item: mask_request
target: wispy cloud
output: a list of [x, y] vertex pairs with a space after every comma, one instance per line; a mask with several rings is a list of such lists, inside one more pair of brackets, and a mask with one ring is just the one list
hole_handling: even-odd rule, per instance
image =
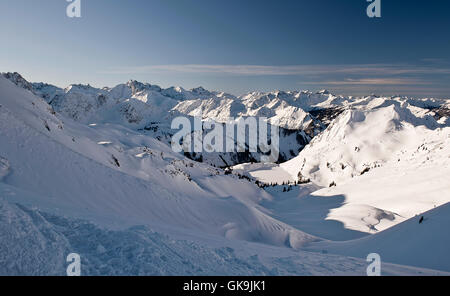
[[439, 68], [428, 66], [399, 65], [377, 64], [345, 65], [303, 65], [281, 66], [253, 65], [215, 65], [193, 64], [186, 64], [182, 65], [155, 65], [128, 67], [120, 67], [108, 69], [101, 72], [103, 74], [146, 74], [169, 73], [182, 73], [217, 74], [255, 76], [301, 75], [324, 75], [339, 74], [372, 76], [387, 75], [442, 74], [450, 74], [450, 68]]
[[336, 81], [328, 81], [312, 82], [308, 82], [308, 84], [332, 85], [363, 85], [361, 86], [368, 85], [424, 85], [428, 85], [432, 83], [416, 79], [388, 78], [364, 78], [362, 79], [347, 79]]
[[425, 63], [426, 63], [442, 65], [449, 65], [450, 63], [450, 61], [446, 59], [440, 58], [424, 58], [420, 60]]
[[[266, 84], [270, 85], [271, 81], [288, 81], [300, 89], [328, 89], [337, 93], [357, 95], [363, 95], [369, 92], [388, 94], [400, 94], [448, 97], [450, 91], [447, 82], [450, 78], [450, 64], [447, 65], [440, 60], [428, 59], [417, 64], [357, 64], [335, 65], [283, 65], [279, 66], [257, 65], [217, 65], [195, 64], [154, 65], [142, 66], [109, 68], [101, 74], [115, 74], [123, 76], [139, 75], [144, 76], [168, 76], [171, 80], [175, 77], [187, 77], [191, 80], [194, 76], [196, 81], [205, 81], [211, 76], [231, 78], [240, 83], [250, 77], [254, 79], [248, 79], [250, 86], [242, 92], [252, 89], [264, 88]], [[259, 81], [257, 87], [254, 86], [255, 81]], [[283, 77], [279, 80], [274, 76]]]

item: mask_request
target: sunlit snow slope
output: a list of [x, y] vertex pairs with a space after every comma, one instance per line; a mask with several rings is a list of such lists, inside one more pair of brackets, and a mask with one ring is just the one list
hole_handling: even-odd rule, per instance
[[0, 135], [2, 140], [0, 154], [2, 158], [2, 182], [30, 193], [20, 195], [24, 200], [11, 199], [50, 210], [59, 214], [70, 214], [78, 218], [86, 218], [102, 225], [119, 228], [138, 224], [158, 224], [192, 229], [229, 238], [297, 247], [315, 238], [269, 217], [258, 206], [258, 201], [271, 196], [249, 182], [225, 175], [223, 171], [188, 160], [178, 154], [172, 153], [171, 148], [154, 139], [133, 132], [123, 127], [102, 126], [86, 127], [58, 115], [42, 100], [26, 90], [19, 88], [4, 78], [0, 78]]
[[342, 204], [330, 209], [326, 219], [342, 222], [348, 229], [372, 233], [385, 229], [414, 216], [450, 201], [450, 134], [450, 127], [442, 118], [438, 121], [425, 110], [397, 100], [372, 100], [364, 108], [348, 109], [335, 119], [325, 131], [314, 139], [296, 158], [280, 165], [263, 165], [250, 167], [250, 175], [267, 182], [272, 179], [280, 183], [290, 181], [310, 182], [324, 188], [310, 194], [318, 199], [330, 198], [343, 199]]
[[[0, 274], [64, 274], [66, 254], [77, 251], [84, 257], [85, 274], [172, 274], [308, 275], [337, 274], [365, 275], [365, 253], [380, 250], [387, 261], [419, 267], [415, 268], [383, 264], [383, 275], [439, 274], [425, 268], [450, 271], [450, 263], [436, 260], [442, 253], [448, 243], [436, 226], [449, 227], [444, 204], [450, 202], [450, 130], [447, 110], [442, 100], [374, 97], [358, 98], [337, 97], [328, 93], [289, 92], [253, 93], [238, 97], [199, 88], [188, 91], [181, 88], [162, 89], [157, 86], [131, 81], [113, 88], [95, 89], [89, 86], [73, 85], [64, 90], [45, 84], [30, 84], [17, 74], [5, 74], [0, 80]], [[169, 136], [148, 131], [159, 130], [175, 114], [195, 115], [201, 111], [202, 115], [220, 121], [227, 116], [265, 116], [287, 128], [302, 129], [302, 135], [317, 136], [294, 159], [280, 165], [256, 163], [235, 166], [233, 175], [206, 163], [195, 162], [173, 151], [159, 136]], [[260, 189], [253, 178], [269, 183], [292, 181], [311, 182], [287, 189], [287, 185]], [[427, 213], [420, 232], [413, 229], [419, 224], [414, 216], [436, 207], [435, 212]], [[418, 246], [403, 253], [398, 243], [404, 239]], [[285, 138], [296, 140], [295, 132]], [[422, 249], [431, 251], [422, 256]]]
[[450, 243], [450, 236], [448, 230], [450, 223], [450, 203], [425, 213], [377, 234], [352, 241], [344, 242], [323, 242], [315, 244], [312, 248], [323, 252], [325, 250], [331, 253], [340, 254], [357, 257], [363, 257], [372, 252], [378, 253], [384, 261], [400, 264], [405, 264], [443, 270], [450, 271], [450, 258], [446, 256]]

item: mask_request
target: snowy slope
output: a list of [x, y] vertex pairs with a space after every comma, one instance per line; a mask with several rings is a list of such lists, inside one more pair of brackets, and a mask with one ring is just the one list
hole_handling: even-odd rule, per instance
[[[180, 87], [174, 87], [163, 89], [158, 86], [131, 80], [124, 84], [120, 84], [112, 88], [95, 88], [89, 85], [71, 85], [64, 89], [43, 83], [28, 83], [19, 73], [5, 73], [3, 76], [22, 88], [29, 90], [46, 101], [55, 111], [80, 123], [91, 124], [111, 123], [121, 125], [139, 131], [170, 145], [170, 140], [175, 131], [170, 128], [172, 119], [177, 116], [200, 117], [204, 119], [212, 119], [223, 124], [229, 117], [236, 119], [247, 116], [265, 116], [270, 118], [269, 123], [282, 126], [281, 131], [281, 145], [279, 161], [286, 161], [297, 155], [310, 140], [310, 138], [323, 129], [323, 125], [301, 109], [289, 105], [284, 101], [260, 108], [246, 107], [240, 99], [226, 93], [210, 91], [200, 87], [190, 90], [186, 90]], [[185, 154], [192, 159], [208, 163], [220, 167], [226, 167], [240, 163], [260, 160], [263, 153], [259, 152], [249, 152], [241, 153], [234, 152], [230, 153], [217, 153], [213, 155], [200, 153], [194, 154]]]
[[155, 224], [170, 225], [224, 236], [228, 238], [262, 242], [278, 245], [286, 245], [296, 248], [315, 238], [273, 219], [263, 213], [257, 204], [259, 200], [270, 196], [250, 182], [230, 176], [225, 176], [223, 171], [190, 161], [172, 152], [171, 148], [154, 139], [144, 136], [122, 127], [108, 126], [85, 127], [69, 120], [59, 118], [46, 103], [26, 90], [18, 88], [5, 79], [0, 78], [0, 134], [2, 138], [1, 157], [7, 160], [12, 171], [3, 181], [14, 188], [28, 192], [21, 202], [92, 221], [108, 227], [124, 227], [139, 224]]
[[[47, 84], [30, 84], [18, 74], [8, 74], [0, 79], [0, 246], [1, 274], [62, 274], [61, 259], [76, 248], [86, 257], [87, 274], [365, 274], [365, 260], [300, 251], [307, 245], [314, 251], [342, 252], [328, 240], [349, 241], [359, 251], [343, 255], [363, 257], [368, 250], [358, 243], [405, 224], [396, 225], [426, 211], [450, 202], [450, 134], [448, 104], [445, 100], [377, 97], [349, 98], [335, 96], [327, 92], [288, 92], [254, 93], [238, 97], [199, 88], [187, 91], [181, 88], [162, 89], [157, 86], [133, 81], [111, 88], [98, 89], [87, 85], [73, 85], [63, 90]], [[180, 114], [196, 115], [200, 111], [218, 121], [227, 116], [265, 116], [295, 130], [282, 129], [282, 151], [294, 157], [302, 149], [297, 157], [281, 165], [252, 163], [235, 166], [232, 175], [207, 163], [222, 165], [224, 154], [202, 154], [206, 163], [195, 162], [173, 152], [167, 144], [171, 136], [169, 125], [171, 118]], [[431, 258], [428, 266], [413, 258], [387, 254], [387, 261], [449, 271], [448, 262], [438, 265]], [[255, 178], [267, 183], [299, 180], [312, 182], [284, 192], [282, 186], [260, 189], [255, 183]], [[432, 271], [386, 264], [385, 274], [436, 274]], [[425, 238], [428, 245], [449, 243], [435, 234]], [[231, 154], [224, 162], [241, 163], [246, 159]], [[382, 237], [377, 245], [396, 240]], [[56, 254], [51, 260], [32, 259], [45, 257]], [[303, 149], [313, 135], [313, 141]]]
[[450, 181], [448, 177], [450, 173], [450, 128], [445, 128], [441, 130], [436, 130], [434, 134], [427, 134], [428, 138], [416, 146], [414, 150], [404, 150], [399, 152], [396, 159], [384, 164], [381, 168], [377, 168], [351, 180], [340, 186], [324, 189], [313, 194], [320, 196], [336, 196], [345, 195], [345, 205], [338, 209], [333, 209], [327, 218], [343, 222], [348, 228], [362, 231], [377, 232], [442, 204], [450, 202]]
[[434, 135], [436, 129], [445, 126], [438, 123], [431, 115], [425, 114], [416, 115], [411, 112], [411, 106], [406, 103], [389, 102], [385, 101], [385, 107], [381, 106], [365, 111], [349, 109], [339, 116], [322, 134], [317, 137], [294, 159], [282, 165], [282, 168], [289, 172], [294, 179], [302, 176], [310, 179], [321, 186], [327, 186], [332, 183], [341, 184], [354, 177], [360, 175], [373, 168], [380, 166], [389, 161], [397, 160], [402, 151], [413, 151], [430, 137]]
[[[29, 83], [17, 73], [7, 73], [3, 75], [19, 86], [30, 90], [47, 101], [55, 111], [82, 123], [88, 124], [111, 123], [123, 125], [132, 129], [141, 131], [168, 144], [171, 137], [175, 131], [170, 129], [171, 120], [177, 115], [196, 116], [222, 123], [230, 118], [238, 118], [252, 116], [267, 117], [271, 123], [282, 127], [281, 140], [280, 161], [286, 161], [296, 156], [312, 138], [319, 134], [338, 115], [347, 109], [365, 111], [395, 104], [399, 106], [407, 105], [406, 110], [417, 116], [435, 117], [442, 124], [447, 124], [449, 113], [446, 100], [430, 99], [416, 99], [404, 97], [393, 97], [387, 98], [371, 96], [361, 98], [336, 96], [326, 91], [315, 93], [307, 91], [292, 91], [288, 92], [278, 91], [263, 93], [254, 92], [238, 97], [221, 92], [209, 91], [201, 87], [189, 90], [178, 87], [163, 89], [158, 86], [132, 80], [114, 87], [98, 89], [88, 85], [72, 85], [64, 89], [42, 83]], [[207, 154], [188, 155], [191, 159], [200, 160], [222, 167], [254, 161], [259, 161], [262, 153], [219, 153], [211, 157]]]
[[[401, 264], [405, 264], [447, 271], [450, 271], [450, 259], [447, 254], [450, 243], [450, 237], [447, 230], [450, 226], [450, 203], [446, 204], [407, 221], [380, 233], [353, 241], [341, 242], [323, 242], [312, 245], [311, 249], [323, 251], [325, 250], [331, 253], [364, 258], [369, 253], [374, 252], [380, 254], [383, 261]], [[418, 223], [423, 216], [424, 219], [422, 223]]]
[[[218, 237], [201, 235], [200, 239], [190, 232], [188, 239], [177, 236], [173, 237], [144, 226], [136, 226], [122, 230], [107, 230], [86, 221], [57, 216], [9, 202], [0, 197], [0, 263], [0, 275], [65, 275], [67, 266], [66, 257], [69, 253], [76, 252], [81, 255], [81, 275], [92, 275], [240, 275], [365, 275], [367, 263], [362, 259], [306, 252], [295, 252], [289, 249], [227, 240]], [[383, 264], [383, 275], [448, 275], [443, 272], [388, 264]]]
[[[257, 167], [247, 167], [247, 172], [252, 176], [266, 183], [273, 180], [279, 183], [310, 180], [313, 184], [327, 188], [310, 193], [310, 202], [304, 201], [290, 205], [301, 213], [301, 208], [322, 200], [329, 207], [320, 218], [341, 223], [345, 229], [366, 233], [375, 233], [381, 231], [440, 205], [450, 202], [450, 127], [437, 121], [428, 111], [404, 102], [382, 99], [383, 103], [372, 101], [373, 106], [362, 109], [350, 109], [342, 113], [323, 133], [318, 136], [295, 158], [278, 166], [270, 165], [261, 165]], [[315, 231], [311, 232], [320, 237], [328, 237], [329, 231]], [[293, 222], [278, 215], [274, 216], [292, 225]], [[301, 224], [294, 224], [301, 229], [306, 230]], [[335, 239], [343, 239], [345, 234], [342, 238], [331, 236]]]

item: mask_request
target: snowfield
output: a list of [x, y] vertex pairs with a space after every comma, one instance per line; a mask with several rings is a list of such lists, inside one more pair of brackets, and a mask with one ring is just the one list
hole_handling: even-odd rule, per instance
[[[334, 254], [344, 254], [350, 256], [361, 257], [375, 249], [380, 256], [389, 262], [394, 262], [400, 264], [407, 264], [449, 271], [450, 258], [446, 255], [450, 241], [450, 237], [445, 227], [449, 225], [450, 215], [450, 202], [445, 205], [408, 220], [385, 231], [353, 241], [345, 242], [320, 242], [312, 247], [327, 251]], [[425, 217], [422, 223], [419, 223], [422, 217]]]
[[[63, 89], [42, 83], [29, 83], [17, 73], [0, 74], [0, 275], [65, 275], [66, 255], [73, 252], [81, 254], [83, 275], [364, 275], [367, 268], [366, 255], [379, 251], [383, 260], [383, 275], [433, 275], [450, 273], [450, 262], [441, 259], [450, 245], [444, 228], [449, 226], [447, 209], [450, 198], [450, 125], [448, 118], [448, 101], [433, 99], [418, 100], [407, 98], [345, 98], [327, 93], [292, 92], [253, 93], [238, 97], [199, 88], [187, 91], [179, 87], [166, 89], [134, 81], [111, 88], [98, 89], [83, 85], [73, 85]], [[281, 164], [243, 163], [237, 155], [204, 154], [204, 162], [197, 162], [173, 151], [168, 144], [171, 136], [170, 119], [180, 114], [210, 118], [222, 122], [231, 116], [264, 116], [284, 127], [284, 154], [293, 159]], [[231, 173], [218, 167], [226, 161], [236, 165]], [[416, 215], [422, 215], [426, 218], [419, 224]], [[279, 183], [266, 188], [262, 183]]]
[[[296, 252], [286, 248], [279, 248], [250, 243], [232, 241], [203, 235], [199, 240], [191, 233], [188, 240], [181, 238], [174, 239], [175, 233], [171, 237], [145, 226], [136, 226], [122, 230], [108, 230], [81, 220], [74, 220], [52, 215], [27, 208], [17, 204], [12, 204], [0, 199], [0, 275], [50, 275], [65, 276], [67, 267], [66, 256], [75, 250], [80, 253], [82, 262], [82, 275], [209, 275], [330, 275], [364, 275], [368, 264], [364, 260], [343, 256], [327, 255], [302, 251]], [[384, 264], [383, 275], [448, 275], [448, 273], [421, 268], [406, 267], [392, 264]]]
[[413, 107], [415, 114], [411, 111], [409, 103], [386, 100], [383, 104], [368, 108], [345, 111], [321, 134], [315, 138], [296, 158], [280, 165], [268, 165], [248, 170], [249, 174], [262, 181], [275, 180], [279, 183], [310, 180], [313, 184], [324, 188], [311, 193], [319, 199], [330, 198], [335, 199], [342, 198], [342, 204], [331, 209], [326, 219], [343, 223], [345, 228], [361, 232], [376, 233], [450, 201], [450, 135], [450, 127], [439, 123], [434, 117]]

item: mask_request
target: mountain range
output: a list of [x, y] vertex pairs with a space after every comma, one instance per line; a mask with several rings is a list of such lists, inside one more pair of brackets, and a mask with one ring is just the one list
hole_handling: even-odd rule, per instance
[[[322, 274], [364, 274], [367, 253], [377, 252], [390, 263], [383, 264], [383, 275], [442, 274], [450, 273], [450, 261], [446, 255], [450, 242], [444, 227], [449, 226], [450, 176], [450, 99], [419, 99], [397, 96], [344, 97], [327, 92], [293, 91], [254, 92], [239, 96], [198, 88], [187, 90], [180, 87], [165, 88], [132, 80], [111, 88], [96, 88], [89, 85], [71, 85], [64, 89], [44, 83], [30, 83], [17, 73], [0, 74], [0, 264], [1, 275], [64, 274], [67, 253], [81, 253], [84, 274], [182, 275], [195, 274], [247, 275]], [[266, 117], [269, 123], [280, 127], [280, 157], [276, 163], [261, 163], [262, 152], [174, 153], [169, 145], [174, 132], [169, 125], [176, 116], [200, 117], [224, 124], [229, 118]]]

